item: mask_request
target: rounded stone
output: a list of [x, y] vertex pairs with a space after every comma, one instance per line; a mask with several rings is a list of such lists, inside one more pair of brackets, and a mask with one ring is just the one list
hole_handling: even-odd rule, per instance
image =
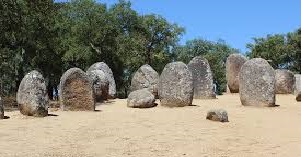
[[60, 81], [59, 90], [60, 88], [59, 95], [60, 99], [61, 109], [65, 111], [69, 110], [72, 111], [94, 111], [95, 109], [95, 102], [93, 89], [93, 85], [92, 81], [89, 77], [85, 72], [78, 68], [71, 68], [64, 73], [61, 78]]
[[207, 113], [206, 119], [214, 121], [225, 122], [229, 122], [228, 119], [228, 114], [226, 110], [222, 109], [215, 109], [213, 110], [209, 110]]
[[87, 72], [87, 74], [90, 78], [92, 80], [94, 92], [96, 101], [98, 102], [102, 102], [108, 98], [108, 94], [109, 84], [107, 76], [102, 70], [95, 70]]
[[95, 63], [88, 68], [87, 72], [94, 70], [102, 70], [106, 75], [108, 79], [109, 85], [108, 98], [112, 99], [115, 98], [116, 92], [116, 86], [115, 81], [112, 70], [109, 67], [106, 63], [102, 62], [98, 62], [96, 63]]
[[137, 90], [130, 93], [127, 100], [127, 106], [133, 108], [148, 108], [156, 106], [154, 102], [155, 100], [154, 96], [148, 89], [144, 88], [144, 89]]
[[275, 106], [275, 72], [273, 68], [274, 67], [271, 67], [267, 61], [261, 58], [254, 58], [252, 59], [247, 61], [241, 68], [239, 76], [239, 90], [240, 98], [242, 105], [247, 106]]
[[294, 85], [294, 74], [289, 70], [282, 69], [279, 69], [275, 70], [276, 87], [276, 94], [291, 94], [293, 93]]
[[158, 89], [159, 75], [150, 65], [146, 64], [146, 65], [141, 66], [136, 72], [133, 77], [131, 81], [131, 85], [130, 88], [131, 92], [141, 89], [146, 88], [156, 97], [158, 97]]
[[242, 66], [247, 60], [243, 55], [236, 53], [235, 54], [231, 54], [227, 59], [226, 64], [226, 75], [227, 83], [230, 93], [239, 93], [239, 73]]
[[199, 56], [194, 58], [189, 62], [188, 67], [192, 74], [193, 80], [194, 95], [193, 98], [196, 99], [212, 99], [216, 98], [216, 95], [213, 88], [213, 79], [212, 72], [209, 65], [208, 60], [202, 57]]
[[187, 65], [182, 62], [172, 62], [174, 63], [170, 63], [165, 66], [160, 77], [158, 91], [161, 105], [163, 106], [172, 107], [181, 107], [185, 106], [192, 105], [193, 97], [193, 81], [192, 74], [189, 70], [187, 66]]
[[48, 115], [48, 100], [49, 102], [44, 76], [43, 78], [42, 74], [35, 70], [33, 70], [25, 75], [20, 84], [19, 87], [17, 95], [17, 100], [19, 107], [20, 112], [24, 115], [31, 116], [40, 117], [44, 117]]

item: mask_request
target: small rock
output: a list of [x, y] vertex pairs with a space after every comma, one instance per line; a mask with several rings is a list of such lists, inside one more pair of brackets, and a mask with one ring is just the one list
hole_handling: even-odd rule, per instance
[[154, 104], [155, 99], [153, 94], [147, 89], [145, 88], [146, 89], [142, 89], [131, 92], [128, 97], [127, 101], [127, 105], [128, 107], [137, 108], [148, 108], [156, 106], [155, 102]]
[[207, 112], [206, 120], [207, 119], [214, 121], [227, 122], [229, 122], [228, 119], [228, 115], [227, 111], [226, 111], [222, 109], [218, 109], [214, 110], [211, 110]]

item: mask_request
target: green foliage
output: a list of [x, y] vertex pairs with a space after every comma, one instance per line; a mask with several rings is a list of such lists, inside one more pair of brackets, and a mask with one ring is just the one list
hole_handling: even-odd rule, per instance
[[[117, 86], [118, 96], [123, 98], [127, 96], [133, 73], [143, 64], [149, 64], [160, 73], [166, 64], [175, 60], [180, 60], [188, 63], [193, 57], [201, 55], [207, 58], [210, 63], [213, 72], [213, 76], [219, 85], [218, 91], [225, 91], [225, 70], [224, 63], [228, 55], [237, 51], [222, 41], [214, 42], [198, 39], [187, 41], [186, 45], [180, 46], [176, 44], [186, 30], [176, 24], [168, 22], [165, 18], [155, 14], [145, 15], [140, 15], [132, 9], [130, 1], [120, 0], [108, 9], [105, 4], [99, 3], [94, 0], [74, 0], [64, 3], [56, 3], [51, 0], [0, 0], [0, 82], [1, 94], [7, 95], [14, 94], [18, 89], [19, 84], [25, 73], [35, 69], [40, 71], [46, 79], [50, 93], [53, 87], [57, 86], [63, 72], [72, 67], [78, 67], [85, 70], [94, 63], [103, 61], [112, 69]], [[277, 35], [266, 38], [255, 39], [255, 44], [248, 44], [251, 51], [249, 55], [253, 57], [260, 56], [272, 59], [274, 67], [287, 67], [295, 72], [300, 72], [300, 41], [301, 29], [286, 35]]]
[[255, 43], [251, 43], [247, 44], [247, 48], [251, 51], [247, 53], [250, 58], [260, 57], [270, 61], [271, 66], [272, 66], [276, 69], [287, 69], [291, 70], [296, 73], [300, 73], [301, 71], [301, 29], [298, 29], [298, 30], [284, 34], [267, 35], [266, 37], [262, 38], [253, 38], [254, 42]]
[[236, 49], [232, 48], [223, 41], [221, 40], [217, 42], [215, 42], [199, 39], [195, 39], [186, 42], [186, 45], [180, 46], [174, 48], [173, 52], [175, 56], [176, 60], [186, 62], [184, 63], [188, 64], [190, 60], [197, 56], [201, 56], [205, 57], [208, 61], [210, 65], [213, 75], [214, 82], [218, 83], [217, 84], [217, 94], [222, 94], [226, 89], [226, 80], [225, 63], [228, 56], [232, 53], [238, 53], [240, 52]]

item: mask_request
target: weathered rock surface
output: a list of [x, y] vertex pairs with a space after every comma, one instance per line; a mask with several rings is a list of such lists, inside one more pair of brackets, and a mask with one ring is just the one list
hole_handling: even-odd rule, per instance
[[43, 117], [48, 115], [48, 102], [49, 100], [45, 83], [45, 80], [41, 73], [35, 70], [33, 70], [25, 75], [21, 82], [19, 86], [19, 89], [17, 95], [17, 100], [19, 107], [20, 112], [24, 115], [31, 116], [39, 117]]
[[294, 85], [294, 75], [291, 71], [283, 69], [279, 69], [275, 70], [276, 87], [276, 94], [291, 94], [293, 93]]
[[194, 96], [195, 99], [212, 99], [216, 98], [216, 95], [213, 88], [213, 79], [212, 72], [210, 68], [210, 66], [208, 62], [205, 58], [199, 56], [194, 58], [189, 62], [188, 67], [189, 69], [192, 73], [193, 78]]
[[301, 90], [301, 74], [295, 74], [294, 77], [294, 93], [295, 95], [299, 93]]
[[60, 88], [59, 95], [60, 99], [61, 109], [65, 111], [67, 110], [74, 111], [94, 111], [95, 109], [95, 102], [93, 89], [93, 85], [92, 81], [87, 74], [80, 69], [78, 68], [71, 68], [64, 73], [61, 78], [60, 81], [59, 90]]
[[102, 102], [108, 98], [109, 82], [106, 74], [101, 70], [94, 70], [92, 71], [88, 71], [87, 74], [90, 78], [92, 80], [93, 86], [96, 102]]
[[0, 98], [0, 119], [4, 119], [4, 108], [3, 103], [1, 97]]
[[207, 113], [206, 119], [214, 121], [225, 122], [229, 122], [228, 119], [228, 114], [226, 110], [220, 109], [215, 109], [213, 110], [209, 110]]
[[273, 68], [271, 67], [267, 61], [261, 58], [254, 58], [252, 59], [247, 61], [241, 68], [239, 76], [239, 88], [240, 98], [242, 105], [249, 106], [275, 106], [275, 72]]
[[146, 65], [141, 66], [136, 72], [133, 77], [131, 81], [131, 85], [130, 89], [131, 91], [135, 91], [141, 89], [146, 88], [156, 97], [158, 97], [158, 89], [159, 75], [150, 65], [146, 64]]
[[103, 62], [98, 62], [90, 66], [88, 70], [86, 71], [88, 72], [94, 70], [102, 70], [106, 75], [108, 79], [109, 83], [109, 85], [108, 98], [112, 99], [115, 98], [116, 94], [116, 86], [115, 81], [112, 70], [110, 69], [108, 65]]
[[298, 94], [297, 92], [296, 99], [296, 100], [300, 102], [301, 100], [301, 92], [299, 92]]
[[171, 107], [181, 107], [185, 106], [192, 105], [193, 97], [193, 80], [191, 70], [190, 72], [187, 66], [187, 65], [182, 62], [175, 62], [167, 64], [164, 68], [163, 71], [160, 77], [158, 91], [161, 104], [161, 105]]
[[239, 73], [242, 66], [247, 60], [243, 55], [236, 53], [235, 54], [231, 54], [227, 59], [226, 64], [226, 77], [229, 90], [232, 93], [239, 93]]
[[301, 101], [301, 75], [299, 74], [295, 74], [294, 77], [294, 95], [296, 96], [296, 100], [299, 101]]
[[155, 102], [154, 104], [155, 99], [154, 96], [148, 89], [144, 88], [144, 89], [137, 90], [130, 93], [127, 100], [127, 105], [128, 107], [137, 108], [148, 108], [156, 106]]

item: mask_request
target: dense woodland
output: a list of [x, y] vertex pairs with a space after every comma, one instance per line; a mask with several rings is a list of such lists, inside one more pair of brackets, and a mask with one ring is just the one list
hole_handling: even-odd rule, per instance
[[49, 91], [52, 92], [52, 88], [58, 86], [61, 75], [71, 67], [78, 67], [85, 70], [95, 62], [103, 61], [112, 69], [117, 86], [117, 96], [121, 98], [126, 97], [129, 91], [130, 81], [133, 74], [142, 64], [149, 64], [160, 73], [166, 64], [173, 61], [182, 61], [187, 64], [193, 57], [201, 55], [208, 59], [213, 72], [213, 77], [218, 86], [218, 93], [226, 90], [225, 62], [228, 55], [232, 53], [245, 53], [249, 58], [260, 57], [267, 59], [274, 68], [285, 68], [297, 73], [301, 73], [301, 29], [295, 30], [286, 34], [275, 34], [264, 37], [254, 38], [252, 43], [247, 44], [248, 52], [242, 52], [232, 47], [222, 40], [216, 41], [209, 41], [201, 39], [195, 39], [188, 41], [183, 45], [177, 44], [186, 31], [178, 24], [171, 23], [158, 14], [141, 15], [131, 8], [132, 4], [128, 1], [120, 0], [116, 4], [109, 7], [105, 4], [98, 3], [93, 0], [72, 0], [68, 3], [56, 3], [52, 0], [0, 0], [0, 76], [1, 96], [14, 95], [18, 88], [20, 81], [26, 73], [34, 69], [40, 71], [46, 79]]

